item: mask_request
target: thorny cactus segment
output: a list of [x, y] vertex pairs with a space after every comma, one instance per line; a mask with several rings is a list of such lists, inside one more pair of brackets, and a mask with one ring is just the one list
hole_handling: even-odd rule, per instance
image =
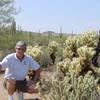
[[41, 48], [42, 47], [37, 46], [31, 47], [33, 46], [28, 46], [27, 49], [26, 53], [30, 55], [37, 61], [39, 61], [41, 59], [43, 52]]
[[58, 47], [58, 43], [55, 41], [51, 41], [50, 43], [49, 41], [48, 48], [49, 54], [57, 52]]
[[91, 32], [87, 31], [89, 32], [84, 33], [82, 37], [83, 45], [85, 45], [89, 47], [95, 47], [97, 42], [97, 36], [96, 32]]

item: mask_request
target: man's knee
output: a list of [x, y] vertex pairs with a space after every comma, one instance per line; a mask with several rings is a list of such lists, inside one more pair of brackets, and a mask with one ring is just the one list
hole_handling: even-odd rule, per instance
[[6, 84], [6, 88], [8, 92], [8, 94], [12, 95], [14, 92], [16, 88], [16, 80], [14, 79], [7, 79]]

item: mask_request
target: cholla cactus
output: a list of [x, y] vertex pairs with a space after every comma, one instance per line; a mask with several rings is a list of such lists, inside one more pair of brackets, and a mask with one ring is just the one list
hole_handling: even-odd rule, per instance
[[66, 59], [58, 63], [57, 64], [57, 69], [58, 67], [60, 71], [64, 73], [65, 76], [66, 72], [75, 73], [78, 75], [81, 75], [79, 74], [83, 75], [87, 73], [91, 68], [92, 64], [91, 65], [91, 60], [93, 56], [95, 53], [94, 49], [91, 47], [84, 46], [82, 47], [81, 47], [77, 49], [77, 54], [78, 52], [79, 57], [75, 58], [76, 57], [73, 58], [71, 54], [72, 54], [68, 48], [67, 48], [65, 53], [63, 53], [67, 56], [65, 57], [68, 57], [66, 61]]
[[58, 47], [58, 43], [56, 41], [52, 41], [48, 44], [48, 48], [49, 54], [53, 64], [55, 63], [55, 59], [56, 59], [55, 53], [57, 52]]
[[78, 48], [77, 52], [78, 52], [79, 57], [84, 59], [89, 62], [91, 62], [91, 60], [93, 56], [95, 53], [94, 48], [85, 46]]
[[77, 50], [77, 48], [78, 48], [82, 45], [81, 40], [81, 38], [76, 36], [72, 36], [74, 37], [68, 37], [66, 41], [65, 42], [65, 46], [69, 47], [71, 49], [69, 50], [75, 51], [73, 50]]
[[30, 55], [37, 61], [39, 61], [41, 59], [42, 53], [41, 47], [37, 46], [31, 47], [33, 46], [28, 46], [27, 49], [26, 53]]
[[82, 72], [83, 67], [83, 63], [82, 59], [78, 58], [73, 58], [73, 60], [70, 64], [69, 71], [71, 73], [81, 74], [79, 73]]
[[87, 31], [89, 32], [84, 33], [82, 37], [83, 43], [84, 46], [93, 47], [95, 47], [97, 42], [97, 36], [96, 32], [92, 31]]
[[32, 48], [33, 48], [30, 44], [28, 47], [27, 45], [27, 49], [26, 53], [32, 56]]
[[53, 53], [55, 53], [57, 51], [58, 47], [58, 43], [55, 41], [51, 41], [48, 45], [48, 49], [50, 54]]
[[83, 46], [83, 47], [78, 48], [77, 52], [78, 52], [79, 57], [77, 58], [73, 58], [73, 59], [70, 66], [69, 71], [69, 72], [73, 72], [79, 75], [80, 73], [82, 75], [87, 73], [91, 68], [92, 67], [91, 60], [93, 56], [95, 53], [95, 52], [92, 47]]
[[63, 51], [63, 57], [66, 58], [72, 59], [73, 57], [73, 53], [70, 49], [69, 47], [65, 47], [65, 49]]
[[97, 83], [96, 82], [93, 76], [92, 77], [92, 72], [88, 72], [84, 77], [82, 76], [76, 77], [76, 75], [72, 74], [70, 74], [64, 77], [65, 78], [60, 81], [56, 79], [47, 79], [41, 80], [40, 85], [38, 85], [39, 91], [40, 89], [40, 94], [43, 100], [95, 100], [99, 100], [99, 98], [97, 99], [97, 96], [99, 96], [98, 92], [96, 88]]
[[78, 57], [77, 50], [82, 44], [81, 39], [81, 37], [74, 36], [72, 37], [68, 37], [66, 41], [65, 42], [65, 48], [63, 52], [64, 59], [65, 58], [67, 57], [71, 59], [74, 57]]
[[64, 59], [64, 60], [57, 63], [57, 68], [58, 72], [61, 71], [65, 76], [68, 71], [70, 66], [71, 60], [68, 58]]

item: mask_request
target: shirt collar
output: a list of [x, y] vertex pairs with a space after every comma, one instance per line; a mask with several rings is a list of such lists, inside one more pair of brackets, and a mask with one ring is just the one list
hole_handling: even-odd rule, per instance
[[[14, 53], [15, 59], [19, 61], [21, 61], [17, 58], [16, 54], [17, 53]], [[23, 61], [26, 57], [26, 55], [23, 56], [25, 57], [21, 60]]]

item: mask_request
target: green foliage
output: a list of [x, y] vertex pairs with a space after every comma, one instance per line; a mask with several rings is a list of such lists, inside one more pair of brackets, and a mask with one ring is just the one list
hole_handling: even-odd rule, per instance
[[40, 34], [35, 35], [35, 38], [32, 40], [40, 46], [47, 46], [50, 40], [49, 41], [48, 37]]
[[16, 11], [13, 5], [14, 1], [15, 0], [0, 0], [0, 25], [7, 23], [9, 23], [13, 20], [13, 16], [16, 12]]

